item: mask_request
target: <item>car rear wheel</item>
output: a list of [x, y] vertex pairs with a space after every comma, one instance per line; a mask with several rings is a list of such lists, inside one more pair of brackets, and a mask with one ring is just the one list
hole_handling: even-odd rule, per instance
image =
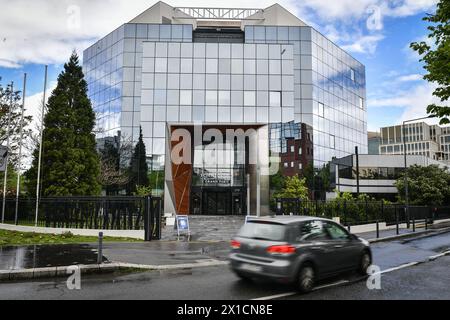
[[367, 275], [368, 268], [371, 266], [372, 262], [370, 254], [366, 251], [362, 254], [360, 261], [360, 265], [358, 271], [361, 275]]
[[302, 266], [299, 272], [298, 281], [298, 288], [301, 292], [305, 292], [303, 293], [309, 292], [313, 289], [315, 280], [315, 273], [314, 268], [310, 265], [304, 265], [306, 266]]

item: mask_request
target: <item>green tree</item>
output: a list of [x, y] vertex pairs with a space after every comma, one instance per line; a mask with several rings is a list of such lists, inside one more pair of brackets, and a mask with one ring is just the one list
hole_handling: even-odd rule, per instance
[[165, 176], [165, 172], [161, 170], [156, 170], [149, 173], [149, 184], [152, 189], [156, 189], [163, 190], [164, 188]]
[[308, 189], [306, 186], [306, 179], [301, 179], [296, 176], [292, 177], [286, 177], [285, 184], [281, 191], [275, 193], [274, 196], [276, 198], [292, 198], [299, 199], [303, 201], [308, 201]]
[[[443, 169], [436, 165], [433, 165], [426, 167], [415, 165], [407, 169], [409, 200], [410, 204], [417, 205], [436, 205], [449, 204], [450, 198], [450, 173], [445, 169]], [[405, 202], [405, 190], [404, 175], [397, 180], [395, 184], [399, 191], [399, 197], [401, 201]]]
[[[69, 62], [64, 65], [64, 70], [58, 77], [57, 87], [52, 93], [48, 101], [47, 107], [48, 111], [44, 117], [43, 150], [41, 173], [41, 188], [43, 196], [64, 196], [99, 195], [101, 188], [98, 179], [100, 171], [100, 163], [93, 131], [95, 123], [95, 114], [92, 108], [91, 103], [87, 95], [87, 86], [76, 52], [71, 55]], [[34, 189], [36, 185], [38, 158], [38, 147], [33, 154], [33, 165], [27, 173], [30, 191]]]
[[[16, 195], [17, 189], [17, 172], [13, 165], [11, 163], [8, 167], [8, 174], [6, 188], [6, 194], [7, 196], [11, 196]], [[0, 195], [3, 196], [3, 188], [4, 176], [4, 172], [0, 172]], [[24, 192], [24, 184], [23, 179], [21, 179], [20, 184], [20, 189], [22, 195]]]
[[131, 158], [129, 170], [130, 181], [128, 187], [128, 194], [131, 195], [136, 193], [138, 186], [143, 187], [149, 186], [148, 167], [146, 156], [146, 148], [143, 139], [142, 129], [141, 127], [139, 139], [135, 147], [133, 154]]
[[[11, 85], [7, 85], [5, 89], [0, 82], [0, 145], [6, 146], [6, 144], [8, 133], [8, 126], [9, 128], [10, 147], [9, 151], [10, 153], [9, 162], [16, 166], [17, 162], [19, 145], [21, 137], [20, 134], [21, 117], [22, 111], [21, 92], [12, 89]], [[33, 117], [29, 116], [24, 116], [23, 125], [23, 145], [25, 148], [26, 144], [24, 141], [29, 138], [31, 134], [31, 129], [28, 127]]]
[[286, 177], [282, 175], [281, 171], [278, 172], [278, 173], [269, 177], [270, 185], [270, 190], [274, 192], [278, 192], [282, 190], [285, 184]]
[[321, 168], [314, 168], [313, 164], [310, 164], [304, 169], [303, 174], [306, 179], [306, 183], [309, 190], [314, 193], [314, 199], [325, 199], [326, 195], [326, 192], [329, 192], [331, 190], [330, 185], [330, 164], [325, 165]]
[[121, 153], [124, 149], [119, 141], [112, 142], [108, 140], [100, 151], [101, 166], [100, 171], [100, 178], [99, 180], [104, 190], [107, 195], [117, 195], [120, 191], [125, 189], [129, 181], [129, 173], [126, 169], [124, 170], [121, 164], [121, 156], [123, 157], [127, 156], [123, 152]]
[[[433, 41], [432, 46], [424, 41], [420, 42], [415, 42], [411, 44], [411, 48], [419, 53], [422, 57], [421, 61], [425, 63], [424, 68], [428, 73], [423, 78], [438, 85], [433, 94], [443, 102], [448, 101], [450, 94], [450, 1], [446, 0], [440, 0], [437, 5], [437, 9], [435, 14], [430, 14], [422, 20], [429, 22], [428, 30], [430, 31], [428, 38]], [[427, 111], [430, 115], [441, 118], [441, 124], [446, 124], [450, 123], [450, 107], [441, 105], [432, 104], [427, 107]]]

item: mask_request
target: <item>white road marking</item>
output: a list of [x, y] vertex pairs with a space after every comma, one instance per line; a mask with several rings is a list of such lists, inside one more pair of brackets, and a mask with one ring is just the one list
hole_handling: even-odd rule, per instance
[[402, 269], [409, 267], [414, 266], [420, 263], [418, 262], [412, 262], [410, 263], [409, 263], [392, 268], [381, 271], [380, 274], [383, 274], [388, 273]]
[[336, 286], [348, 283], [351, 281], [348, 280], [343, 280], [339, 281], [335, 283], [319, 286], [314, 288], [313, 291], [315, 291], [327, 288]]
[[447, 252], [444, 252], [440, 254], [434, 256], [430, 256], [429, 259], [431, 261], [435, 260], [441, 257], [448, 255], [450, 255], [450, 251], [445, 251]]
[[259, 298], [252, 299], [252, 300], [257, 301], [271, 300], [284, 297], [292, 296], [298, 294], [298, 292], [290, 292], [286, 293], [275, 295]]
[[[297, 292], [287, 292], [289, 293], [284, 293], [276, 295], [259, 298], [253, 299], [251, 300], [258, 301], [271, 300], [281, 298], [295, 295], [300, 294]], [[347, 280], [342, 280], [337, 282], [325, 285], [319, 286], [314, 288], [313, 291], [315, 291], [327, 288], [344, 284], [350, 282]]]

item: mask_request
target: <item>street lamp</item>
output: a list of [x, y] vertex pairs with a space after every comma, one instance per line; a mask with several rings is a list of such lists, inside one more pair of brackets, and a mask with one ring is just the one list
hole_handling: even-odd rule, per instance
[[427, 119], [434, 118], [434, 116], [426, 116], [428, 117], [423, 117], [415, 119], [407, 120], [403, 121], [402, 130], [403, 144], [404, 164], [404, 168], [405, 172], [404, 173], [405, 195], [405, 202], [406, 214], [408, 221], [408, 228], [409, 226], [409, 190], [407, 166], [407, 159], [406, 138], [406, 124], [412, 122], [414, 122]]

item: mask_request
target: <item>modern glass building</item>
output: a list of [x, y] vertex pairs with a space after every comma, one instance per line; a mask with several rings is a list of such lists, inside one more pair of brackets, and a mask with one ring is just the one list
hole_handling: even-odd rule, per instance
[[[269, 180], [275, 161], [285, 175], [299, 174], [304, 166], [313, 161], [314, 166], [321, 167], [334, 158], [348, 156], [357, 145], [362, 153], [367, 153], [367, 122], [365, 82], [365, 67], [317, 31], [277, 4], [265, 9], [174, 8], [160, 1], [152, 7], [84, 51], [84, 70], [88, 81], [90, 98], [98, 115], [99, 138], [118, 136], [136, 142], [141, 126], [152, 170], [165, 170], [165, 212], [178, 213], [221, 214], [268, 213]], [[244, 129], [253, 133], [246, 136], [244, 145], [237, 146], [236, 141], [219, 141], [223, 148], [214, 154], [229, 160], [225, 163], [212, 165], [206, 160], [205, 149], [217, 139], [193, 143], [188, 151], [192, 164], [175, 165], [171, 155], [176, 146], [173, 139], [179, 129], [194, 135], [199, 124], [203, 126], [199, 133], [209, 136], [211, 129], [225, 136], [228, 130]], [[258, 155], [253, 164], [250, 158], [253, 147]], [[246, 161], [237, 161], [237, 155], [243, 155]]]

